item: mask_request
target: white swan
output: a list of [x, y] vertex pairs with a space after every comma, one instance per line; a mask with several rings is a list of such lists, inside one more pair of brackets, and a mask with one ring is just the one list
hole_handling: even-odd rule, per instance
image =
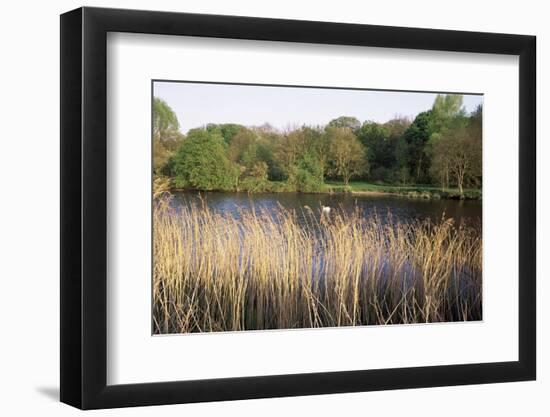
[[322, 211], [323, 214], [328, 215], [330, 214], [331, 208], [332, 207], [321, 205]]

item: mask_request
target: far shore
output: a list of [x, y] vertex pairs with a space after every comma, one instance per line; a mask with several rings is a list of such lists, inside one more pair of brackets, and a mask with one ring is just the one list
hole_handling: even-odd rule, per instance
[[348, 192], [354, 195], [377, 196], [385, 196], [390, 195], [394, 196], [418, 199], [442, 199], [475, 200], [481, 200], [482, 196], [482, 189], [464, 189], [462, 193], [456, 188], [443, 188], [421, 185], [412, 185], [404, 186], [381, 184], [375, 184], [363, 182], [351, 182], [346, 186], [342, 183], [334, 183], [330, 182], [325, 185], [329, 188], [329, 192]]
[[[360, 196], [382, 197], [389, 196], [414, 199], [437, 200], [441, 199], [464, 200], [482, 200], [482, 189], [465, 189], [461, 195], [457, 188], [441, 188], [419, 185], [401, 186], [381, 184], [375, 184], [363, 182], [351, 182], [347, 185], [341, 182], [329, 182], [324, 185], [324, 189], [317, 191], [308, 194], [346, 194]], [[228, 190], [206, 190], [186, 189], [174, 187], [169, 188], [173, 192], [200, 191], [254, 193], [298, 193], [297, 191], [285, 189], [284, 187], [274, 187], [267, 189], [256, 190], [252, 189]], [[280, 183], [273, 182], [275, 185]]]

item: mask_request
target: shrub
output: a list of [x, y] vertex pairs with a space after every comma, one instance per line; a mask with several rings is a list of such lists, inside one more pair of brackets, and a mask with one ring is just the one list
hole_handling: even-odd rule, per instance
[[235, 187], [238, 171], [235, 165], [227, 158], [223, 139], [202, 129], [196, 129], [189, 132], [188, 136], [182, 143], [173, 159], [173, 165], [172, 170], [175, 175], [175, 186], [181, 188], [188, 188], [200, 190], [229, 190]]

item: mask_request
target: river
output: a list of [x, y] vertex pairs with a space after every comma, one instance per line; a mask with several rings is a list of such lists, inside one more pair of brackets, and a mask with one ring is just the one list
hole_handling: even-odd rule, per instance
[[255, 193], [251, 194], [230, 192], [190, 192], [175, 192], [171, 204], [176, 207], [192, 203], [201, 204], [201, 200], [205, 202], [211, 210], [233, 215], [237, 219], [243, 209], [274, 210], [280, 205], [289, 210], [295, 210], [299, 216], [308, 207], [315, 211], [320, 211], [321, 206], [327, 206], [334, 210], [342, 210], [350, 212], [358, 208], [365, 217], [377, 215], [384, 220], [390, 215], [394, 221], [405, 222], [429, 220], [436, 222], [440, 221], [443, 216], [447, 219], [452, 218], [457, 225], [461, 223], [481, 229], [482, 202], [477, 200], [456, 200], [416, 199], [397, 196], [342, 194], [271, 193]]

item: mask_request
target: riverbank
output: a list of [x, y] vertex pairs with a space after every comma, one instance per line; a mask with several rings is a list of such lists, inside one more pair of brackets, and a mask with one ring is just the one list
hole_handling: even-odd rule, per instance
[[420, 185], [402, 186], [379, 184], [375, 184], [364, 182], [350, 182], [347, 186], [340, 182], [328, 182], [325, 184], [326, 192], [333, 193], [349, 193], [359, 195], [363, 195], [382, 196], [389, 195], [412, 198], [429, 199], [453, 199], [482, 200], [482, 189], [465, 189], [462, 196], [458, 188], [448, 188], [444, 189], [436, 187]]
[[[329, 182], [324, 184], [320, 190], [312, 191], [299, 191], [292, 189], [284, 182], [269, 181], [257, 187], [252, 187], [235, 190], [235, 192], [256, 193], [294, 193], [298, 192], [310, 194], [346, 194], [370, 196], [394, 196], [406, 198], [425, 199], [482, 200], [482, 189], [466, 189], [462, 195], [457, 188], [450, 188], [444, 189], [435, 187], [415, 185], [411, 186], [400, 186], [379, 184], [375, 184], [364, 182], [350, 182], [347, 186], [340, 182]], [[167, 191], [176, 192], [189, 190], [172, 186], [167, 178], [160, 181], [155, 181], [155, 193], [159, 191]], [[218, 191], [216, 190], [198, 190], [201, 191]]]

